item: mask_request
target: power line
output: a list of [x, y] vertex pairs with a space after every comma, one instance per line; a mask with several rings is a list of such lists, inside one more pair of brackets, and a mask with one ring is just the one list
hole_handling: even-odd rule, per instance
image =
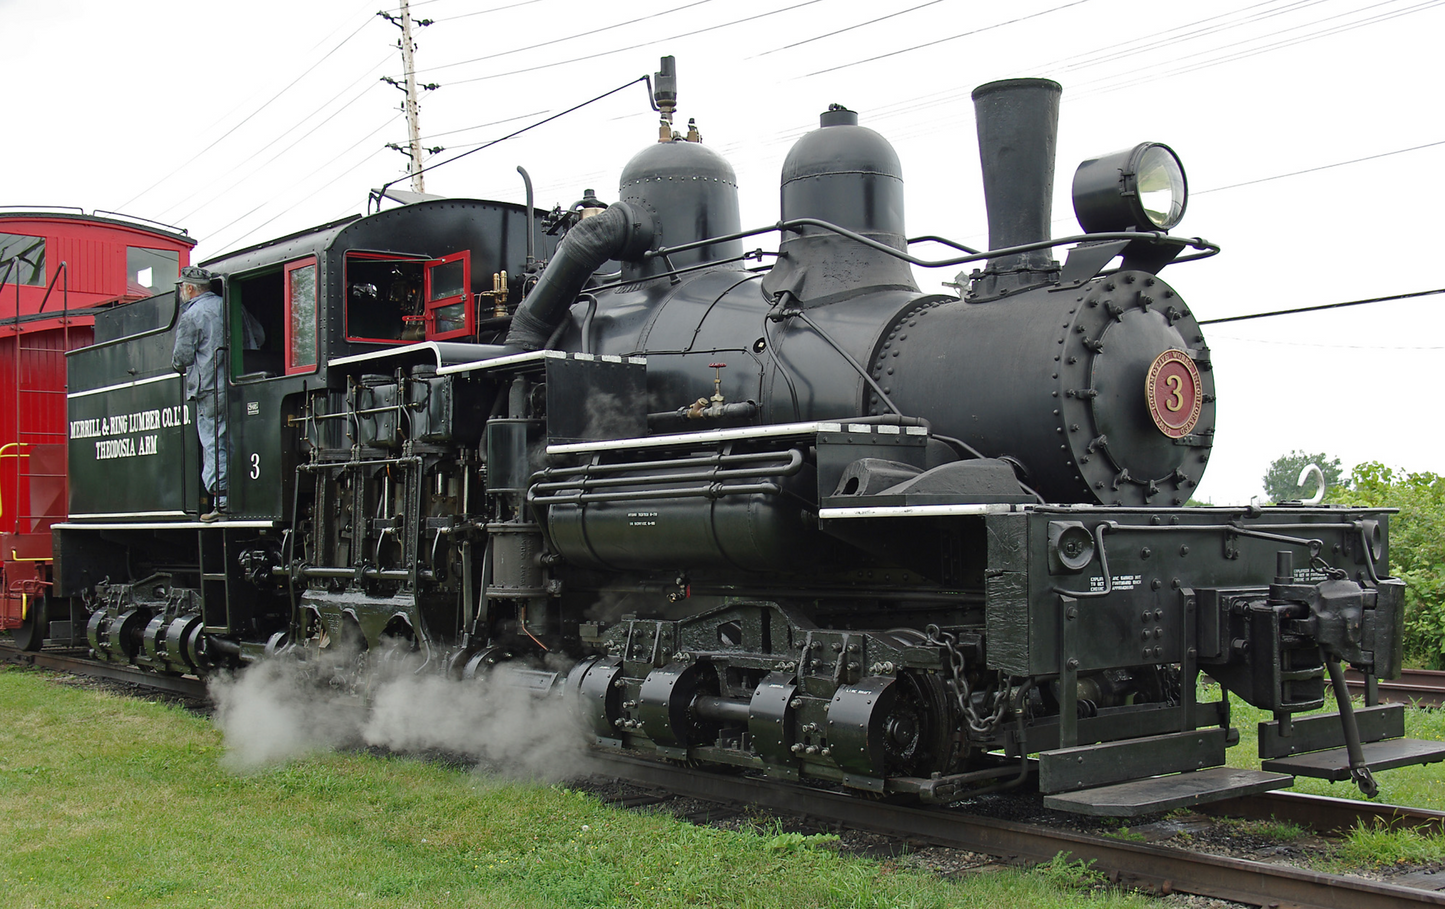
[[[251, 168], [248, 172], [217, 192], [185, 215], [179, 217], [177, 221], [187, 221], [204, 210], [219, 198], [227, 194], [243, 183], [253, 178], [281, 157], [294, 151], [294, 147], [289, 146], [280, 148], [275, 155]], [[297, 142], [303, 141], [343, 111], [346, 108], [340, 108], [318, 124]], [[352, 99], [353, 101], [362, 96], [374, 86], [369, 87]]]
[[1215, 334], [1211, 334], [1211, 341], [1224, 340], [1239, 343], [1251, 343], [1275, 346], [1284, 346], [1327, 349], [1404, 351], [1434, 351], [1445, 350], [1445, 346], [1419, 346], [1373, 345], [1316, 343], [1271, 339], [1250, 338]]
[[[365, 83], [365, 87], [358, 93], [343, 104], [336, 107], [332, 114], [319, 124], [315, 124], [302, 138], [310, 136], [320, 126], [334, 118], [337, 114], [345, 110], [353, 103], [380, 84], [371, 80], [371, 76], [389, 60], [389, 55], [373, 67], [368, 72], [314, 109], [279, 135], [264, 144], [263, 147], [280, 146], [280, 151], [265, 163], [269, 163], [282, 155], [294, 150], [294, 145], [281, 145], [283, 140], [298, 129], [309, 124], [312, 118], [331, 107], [342, 95], [359, 85]], [[170, 206], [165, 211], [173, 211], [192, 199], [207, 187], [201, 186]], [[209, 204], [226, 191], [209, 196], [201, 206]]]
[[[384, 146], [378, 148], [369, 155], [328, 182], [316, 187], [312, 192], [292, 201], [299, 202], [306, 201], [350, 174], [362, 166], [368, 163], [385, 149]], [[236, 245], [255, 234], [264, 227], [294, 210], [288, 206], [285, 210], [241, 235], [229, 245]]]
[[[1177, 76], [1271, 52], [1370, 25], [1433, 8], [1445, 0], [1430, 0], [1409, 8], [1380, 13], [1371, 17], [1327, 27], [1314, 33], [1285, 38], [1268, 45], [1247, 49], [1200, 61], [1181, 68], [1165, 71], [1156, 66], [1144, 66], [1112, 78], [1128, 78], [1136, 74], [1142, 74], [1128, 81], [1121, 81], [1075, 95], [1076, 98], [1113, 92], [1167, 77]], [[1362, 10], [1349, 11], [1277, 31], [1252, 40], [1264, 40], [1334, 20]], [[1206, 56], [1210, 53], [1233, 50], [1231, 46], [1219, 47], [1178, 58], [1184, 60]], [[1395, 0], [1385, 0], [1365, 8], [1370, 9], [1387, 5]], [[1105, 78], [1094, 80], [1094, 84], [1105, 83]]]
[[805, 74], [805, 77], [815, 76], [880, 60], [958, 39], [975, 35], [1046, 15], [1089, 2], [1089, 0], [1075, 0], [1062, 5], [1024, 16], [975, 29], [966, 32], [878, 55]]
[[479, 129], [511, 122], [529, 117], [543, 115], [551, 112], [545, 109], [541, 111], [530, 112], [486, 123], [435, 133], [422, 137], [422, 141], [431, 141], [438, 137], [473, 131]]
[[927, 2], [850, 26], [773, 49], [752, 56], [746, 59], [755, 59], [775, 53], [793, 49], [797, 47], [870, 25], [940, 3], [945, 0], [929, 0]]
[[[420, 172], [425, 172], [450, 163], [550, 122], [626, 89], [636, 84], [650, 81], [649, 77], [644, 75], [558, 113], [475, 148], [423, 168]], [[383, 192], [403, 177], [383, 185], [381, 191]]]
[[497, 53], [428, 68], [426, 72], [433, 72], [439, 70], [503, 57], [581, 38], [586, 38], [619, 28], [668, 15], [713, 2], [715, 0], [692, 0], [694, 1], [670, 9], [563, 37], [525, 46], [513, 48]]
[[1201, 320], [1198, 324], [1203, 325], [1220, 324], [1341, 308], [1384, 302], [1416, 298], [1445, 293], [1445, 288], [1436, 289], [1336, 303], [1251, 314], [1207, 320]]
[[[213, 233], [221, 233], [241, 222], [263, 208], [280, 200], [285, 202], [285, 207], [281, 213], [253, 227], [228, 244], [219, 244], [223, 249], [240, 242], [294, 209], [295, 203], [308, 199], [336, 182], [376, 156], [385, 147], [378, 147], [370, 155], [324, 184], [315, 188], [311, 193], [299, 198], [290, 198], [284, 191], [271, 195], [255, 207], [216, 229]], [[400, 117], [400, 111], [390, 117], [374, 130], [349, 145], [346, 150], [334, 156], [288, 186], [287, 190], [306, 184], [312, 177], [339, 161], [345, 155], [386, 129], [390, 128]]]
[[[520, 0], [522, 1], [487, 9], [438, 18], [432, 21], [436, 22], [443, 22], [508, 10], [537, 3], [544, 0]], [[418, 6], [425, 2], [433, 2], [433, 0], [419, 0], [411, 6]]]
[[1424, 144], [1309, 168], [1305, 169], [1207, 189], [1192, 193], [1192, 195], [1199, 195], [1269, 182], [1275, 180], [1321, 171], [1366, 161], [1374, 160], [1423, 149], [1445, 145], [1445, 139]]
[[[1234, 29], [1317, 5], [1328, 0], [1296, 0], [1280, 7], [1277, 0], [1267, 0], [1224, 13], [1180, 25], [1092, 51], [1067, 57], [1050, 64], [1045, 68], [1059, 67], [1058, 72], [1067, 72], [1098, 65], [1122, 58], [1136, 57], [1140, 53], [1167, 48], [1171, 45]], [[1275, 9], [1259, 9], [1271, 6]]]
[[120, 205], [121, 210], [127, 208], [136, 201], [161, 185], [202, 156], [214, 148], [289, 91], [333, 54], [358, 34], [372, 20], [368, 19], [349, 35], [298, 76], [288, 82], [282, 89], [219, 137], [153, 184]]
[[448, 85], [455, 85], [501, 78], [599, 58], [694, 36], [769, 17], [821, 2], [824, 0], [803, 0], [789, 6], [679, 34], [651, 40], [628, 46], [525, 68], [468, 79], [450, 81]]

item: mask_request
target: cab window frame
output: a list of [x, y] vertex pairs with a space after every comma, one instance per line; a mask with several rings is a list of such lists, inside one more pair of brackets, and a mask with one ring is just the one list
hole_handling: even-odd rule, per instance
[[[425, 337], [428, 341], [457, 339], [474, 335], [476, 330], [476, 309], [471, 287], [471, 249], [463, 249], [448, 255], [432, 259], [424, 267], [423, 298], [424, 303]], [[436, 270], [460, 261], [462, 268], [462, 275], [459, 292], [434, 297], [433, 276]], [[437, 311], [459, 305], [463, 306], [461, 327], [445, 331], [434, 330], [438, 320]]]
[[[346, 297], [342, 307], [343, 335], [348, 343], [391, 344], [406, 343], [401, 324], [396, 337], [383, 337], [370, 334], [353, 333], [353, 307], [358, 304], [352, 299], [353, 276], [350, 269], [354, 262], [377, 264], [392, 262], [416, 266], [419, 270], [434, 259], [427, 254], [393, 251], [360, 250], [347, 250], [343, 258], [343, 286], [346, 290]], [[417, 293], [424, 298], [424, 287], [418, 286]], [[417, 316], [418, 321], [424, 317], [424, 313]]]
[[[285, 263], [283, 268], [284, 330], [284, 374], [288, 376], [316, 372], [319, 367], [320, 353], [320, 337], [319, 324], [320, 318], [319, 269], [317, 256], [313, 255]], [[311, 296], [309, 302], [311, 347], [303, 355], [309, 353], [310, 361], [298, 360], [296, 344], [305, 342], [304, 337], [298, 337], [296, 303], [297, 280], [295, 275], [311, 268]]]

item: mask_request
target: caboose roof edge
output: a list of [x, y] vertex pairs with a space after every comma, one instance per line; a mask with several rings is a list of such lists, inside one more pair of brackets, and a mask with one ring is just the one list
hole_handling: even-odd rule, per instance
[[37, 221], [59, 221], [101, 224], [129, 229], [165, 237], [193, 248], [199, 242], [182, 228], [123, 213], [95, 210], [89, 215], [79, 207], [59, 206], [0, 206], [0, 222], [20, 220]]

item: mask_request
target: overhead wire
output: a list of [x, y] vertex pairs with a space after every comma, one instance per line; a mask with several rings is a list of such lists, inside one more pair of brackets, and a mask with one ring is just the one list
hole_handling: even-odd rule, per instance
[[756, 54], [745, 59], [756, 59], [776, 53], [793, 49], [811, 43], [871, 25], [916, 11], [946, 1], [944, 0], [928, 0], [928, 1], [906, 9], [894, 12], [869, 20], [829, 32]]
[[[880, 107], [870, 113], [871, 120], [885, 121], [898, 116], [923, 110], [933, 110], [939, 105], [968, 96], [972, 90], [972, 85], [964, 87], [955, 87], [900, 100]], [[1277, 4], [1280, 0], [1267, 0], [1237, 10], [1145, 35], [1124, 44], [1153, 40], [1178, 31], [1259, 7]], [[1089, 51], [1046, 64], [1034, 65], [1025, 68], [1030, 72], [1051, 72], [1061, 65], [1071, 60], [1106, 54], [1111, 57], [1123, 55], [1118, 49], [1119, 45], [1111, 43], [1108, 47]], [[1289, 5], [1298, 6], [1324, 2], [1328, 0], [1295, 0]], [[1155, 47], [1164, 46], [1189, 35], [1168, 41], [1156, 41]], [[1235, 24], [1242, 25], [1255, 20], [1261, 13]], [[1073, 68], [1086, 68], [1102, 61], [1092, 61]]]
[[[534, 4], [545, 0], [520, 0], [520, 1], [501, 6], [443, 17], [431, 20], [435, 23], [445, 22], [503, 11]], [[413, 7], [421, 4], [412, 4]]]
[[1384, 158], [1415, 151], [1445, 145], [1445, 139], [1432, 142], [1375, 154], [1265, 177], [1191, 192], [1191, 195], [1195, 196], [1264, 183], [1295, 176], [1327, 170], [1352, 164]]
[[968, 37], [1037, 18], [1090, 2], [1090, 0], [1072, 0], [1070, 2], [1048, 9], [970, 30], [962, 33], [862, 59], [841, 64], [805, 74], [803, 78], [820, 75], [912, 52], [962, 38]]
[[[1405, 9], [1380, 13], [1370, 18], [1342, 23], [1313, 33], [1286, 38], [1267, 45], [1229, 52], [1232, 46], [1212, 48], [1176, 59], [1186, 60], [1224, 51], [1225, 55], [1199, 61], [1186, 66], [1164, 70], [1157, 66], [1142, 66], [1112, 77], [1103, 77], [1080, 85], [1081, 90], [1074, 93], [1074, 99], [1090, 97], [1122, 90], [1164, 78], [1182, 75], [1268, 53], [1430, 9], [1441, 5], [1445, 0], [1428, 0]], [[1355, 9], [1267, 34], [1251, 40], [1262, 41], [1334, 20], [1363, 10]], [[1373, 9], [1395, 2], [1395, 0], [1384, 0], [1363, 9]], [[1108, 83], [1109, 78], [1123, 78], [1128, 81]], [[1091, 90], [1088, 85], [1099, 86]]]
[[182, 170], [213, 149], [299, 84], [302, 80], [353, 38], [371, 21], [370, 16], [349, 35], [298, 76], [288, 81], [283, 88], [220, 136], [191, 156], [160, 179], [119, 206], [122, 210], [175, 176]]
[[489, 80], [528, 73], [559, 66], [596, 59], [679, 39], [699, 35], [777, 15], [822, 2], [824, 0], [803, 0], [794, 4], [746, 17], [666, 37], [649, 40], [636, 44], [548, 63], [494, 74], [466, 79], [449, 81], [449, 86]]
[[403, 179], [425, 173], [527, 132], [626, 89], [636, 84], [649, 81], [649, 77], [644, 75], [607, 91], [558, 113], [477, 147], [439, 162], [425, 166], [414, 172], [384, 184], [382, 191]]
[[[216, 244], [222, 249], [233, 246], [293, 210], [295, 203], [310, 198], [352, 172], [382, 151], [386, 150], [384, 146], [379, 146], [362, 160], [328, 182], [316, 187], [305, 196], [293, 198], [284, 191], [272, 195], [250, 210], [215, 229], [213, 233], [220, 234], [250, 217], [267, 206], [281, 202], [285, 205], [283, 211], [224, 244]], [[313, 177], [335, 164], [352, 151], [384, 130], [392, 127], [403, 116], [398, 111], [372, 131], [349, 145], [346, 149], [318, 166], [292, 183], [287, 189], [305, 185]]]
[[1068, 72], [1138, 55], [1145, 52], [1164, 49], [1173, 45], [1234, 29], [1324, 3], [1330, 0], [1292, 0], [1281, 5], [1279, 0], [1266, 0], [1223, 13], [1197, 20], [1084, 53], [1070, 56], [1046, 65], [1050, 71]]
[[516, 47], [495, 53], [460, 61], [421, 68], [416, 71], [430, 74], [441, 70], [499, 58], [529, 51], [581, 38], [589, 38], [602, 33], [686, 10], [714, 2], [716, 0], [692, 0], [682, 5], [643, 16], [578, 33], [529, 45]]
[[640, 22], [646, 22], [650, 19], [659, 19], [663, 16], [669, 16], [673, 13], [678, 13], [709, 3], [714, 3], [715, 0], [692, 0], [691, 3], [686, 3], [658, 13], [652, 13], [632, 19], [593, 29], [558, 38], [516, 48], [512, 48], [499, 52], [453, 62], [436, 66], [425, 66], [417, 72], [435, 72], [439, 69], [450, 69], [454, 66], [464, 66], [468, 64], [474, 64], [511, 55], [548, 47], [580, 38], [591, 38], [596, 35], [626, 26], [635, 25]]
[[551, 112], [548, 108], [543, 110], [525, 113], [486, 123], [434, 133], [418, 138], [422, 142], [429, 142], [439, 137], [474, 131], [475, 130], [523, 119], [527, 117], [543, 115]]
[[[311, 114], [263, 146], [278, 148], [275, 154], [250, 168], [246, 173], [205, 199], [187, 214], [175, 216], [177, 221], [187, 220], [213, 202], [283, 156], [295, 152], [296, 145], [313, 135], [321, 128], [350, 107], [354, 103], [381, 84], [371, 80], [358, 92], [343, 103], [335, 106], [331, 113], [318, 123], [311, 123], [311, 118], [325, 110], [339, 97], [340, 93], [318, 107]], [[297, 143], [287, 144], [281, 141], [303, 125], [310, 127]], [[195, 197], [202, 190], [197, 190], [165, 211], [171, 211]], [[357, 83], [352, 83], [343, 92], [355, 87]]]
[[1251, 338], [1211, 333], [1211, 340], [1223, 340], [1240, 343], [1264, 344], [1274, 346], [1283, 346], [1322, 349], [1370, 350], [1378, 351], [1419, 352], [1445, 350], [1445, 346], [1418, 346], [1317, 343], [1268, 338]]
[[1301, 307], [1198, 321], [1199, 325], [1221, 324], [1336, 309], [1445, 294], [1445, 288], [1436, 289], [1376, 297], [1329, 304]]

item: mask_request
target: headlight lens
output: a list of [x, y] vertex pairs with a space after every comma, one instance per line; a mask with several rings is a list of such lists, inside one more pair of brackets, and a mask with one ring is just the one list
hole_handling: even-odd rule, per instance
[[1161, 145], [1148, 145], [1139, 157], [1136, 178], [1138, 196], [1145, 216], [1159, 229], [1167, 230], [1178, 224], [1183, 214], [1186, 198], [1185, 176], [1181, 164], [1171, 150]]
[[1143, 143], [1131, 149], [1083, 161], [1076, 171], [1073, 184], [1073, 198], [1076, 215], [1081, 226], [1088, 233], [1131, 230], [1169, 230], [1181, 221], [1187, 205], [1187, 179], [1179, 158], [1169, 147], [1159, 143]]

